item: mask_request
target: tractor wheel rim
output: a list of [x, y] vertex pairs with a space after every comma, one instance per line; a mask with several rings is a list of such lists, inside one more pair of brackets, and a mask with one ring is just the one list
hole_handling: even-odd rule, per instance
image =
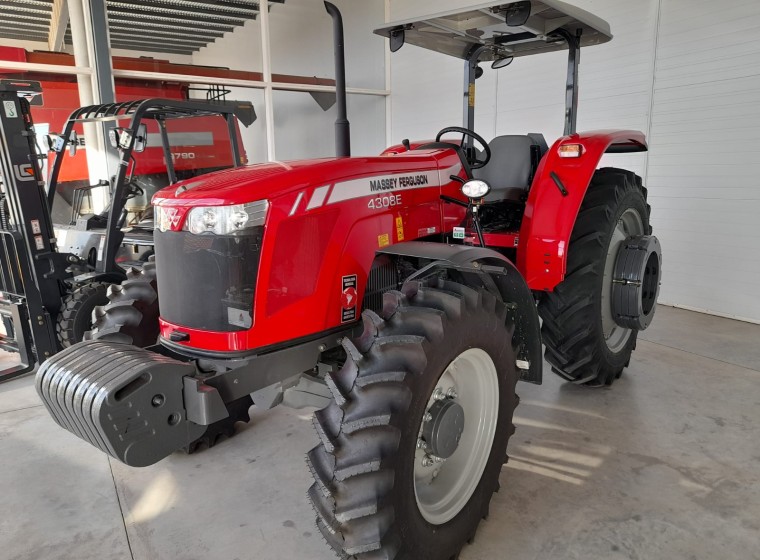
[[483, 349], [473, 348], [463, 352], [453, 360], [441, 376], [428, 402], [425, 414], [441, 397], [454, 400], [464, 411], [465, 422], [457, 448], [449, 458], [430, 464], [431, 456], [423, 445], [422, 432], [425, 416], [421, 420], [414, 465], [414, 487], [417, 506], [424, 519], [434, 525], [440, 525], [454, 518], [467, 504], [479, 483], [491, 452], [498, 419], [499, 403], [499, 380], [493, 360]]
[[618, 352], [625, 347], [633, 333], [632, 329], [622, 327], [615, 322], [612, 310], [612, 283], [615, 263], [623, 243], [627, 238], [644, 235], [644, 223], [638, 211], [633, 208], [628, 208], [619, 218], [612, 235], [606, 256], [602, 288], [601, 307], [603, 332], [606, 345], [611, 352]]

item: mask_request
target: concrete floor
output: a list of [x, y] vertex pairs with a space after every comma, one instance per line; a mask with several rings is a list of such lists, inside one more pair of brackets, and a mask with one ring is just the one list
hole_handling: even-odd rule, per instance
[[[547, 371], [544, 386], [519, 385], [522, 402], [517, 412], [517, 432], [510, 445], [511, 460], [502, 473], [502, 489], [492, 501], [490, 518], [482, 523], [475, 544], [465, 547], [462, 560], [639, 559], [760, 559], [760, 327], [671, 308], [660, 308], [652, 327], [642, 335], [630, 368], [612, 389], [591, 390], [566, 384]], [[114, 461], [55, 425], [39, 402], [29, 377], [0, 386], [0, 558], [19, 560], [216, 560], [333, 559], [316, 530], [305, 494], [310, 482], [303, 455], [315, 442], [309, 412], [282, 408], [254, 415], [254, 421], [235, 438], [210, 451], [191, 456], [176, 454], [152, 467], [135, 470]]]

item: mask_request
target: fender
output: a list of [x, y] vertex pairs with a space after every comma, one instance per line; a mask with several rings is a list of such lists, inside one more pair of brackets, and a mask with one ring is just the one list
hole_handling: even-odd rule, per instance
[[[592, 178], [604, 153], [626, 153], [647, 151], [646, 137], [642, 132], [630, 130], [600, 130], [578, 133], [560, 138], [544, 156], [538, 168], [529, 193], [520, 232], [517, 256], [517, 265], [532, 290], [551, 291], [564, 279], [566, 271], [567, 250], [570, 238], [580, 207]], [[577, 158], [559, 158], [559, 147], [568, 144], [581, 144], [583, 153]], [[558, 177], [565, 189], [563, 193], [552, 174]]]
[[442, 271], [456, 271], [460, 274], [458, 279], [470, 287], [487, 289], [510, 306], [514, 313], [515, 325], [514, 339], [518, 342], [517, 359], [528, 362], [529, 368], [521, 371], [521, 380], [537, 384], [542, 383], [542, 347], [539, 322], [533, 295], [519, 271], [506, 257], [488, 248], [425, 242], [412, 241], [394, 245], [377, 252], [378, 256], [385, 255], [398, 260], [414, 259], [421, 268], [406, 280], [418, 280], [438, 274]]

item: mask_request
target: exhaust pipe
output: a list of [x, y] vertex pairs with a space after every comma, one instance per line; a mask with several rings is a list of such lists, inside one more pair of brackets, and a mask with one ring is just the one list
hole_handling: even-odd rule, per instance
[[335, 64], [336, 98], [336, 102], [338, 114], [335, 124], [336, 152], [336, 157], [350, 157], [351, 153], [350, 146], [350, 124], [347, 118], [344, 49], [344, 43], [343, 22], [340, 10], [332, 3], [325, 1], [325, 8], [333, 20]]

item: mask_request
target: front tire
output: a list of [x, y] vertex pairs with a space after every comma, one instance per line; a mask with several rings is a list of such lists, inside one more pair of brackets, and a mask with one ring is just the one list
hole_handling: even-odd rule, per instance
[[152, 258], [140, 269], [132, 268], [127, 271], [127, 279], [120, 284], [112, 284], [107, 291], [107, 304], [95, 309], [93, 329], [86, 338], [118, 342], [144, 348], [156, 343], [159, 333], [159, 312], [156, 271], [156, 266]]
[[[327, 383], [335, 397], [329, 406], [315, 413], [314, 423], [322, 443], [310, 451], [307, 460], [315, 480], [308, 493], [317, 515], [317, 525], [331, 547], [344, 558], [397, 560], [454, 559], [466, 542], [472, 540], [480, 520], [487, 515], [491, 497], [498, 488], [500, 471], [506, 460], [507, 443], [514, 430], [512, 419], [518, 400], [514, 390], [518, 377], [512, 340], [514, 325], [505, 305], [489, 293], [440, 279], [431, 287], [408, 282], [401, 291], [385, 293], [382, 317], [368, 310], [363, 313], [364, 333], [353, 341], [343, 340], [348, 359], [340, 372], [328, 374]], [[459, 446], [444, 460], [429, 453], [434, 439], [427, 434], [438, 402], [464, 409], [464, 428], [456, 437]], [[464, 366], [461, 373], [469, 382], [451, 375], [454, 362]], [[444, 396], [439, 392], [443, 381], [457, 385]], [[489, 392], [471, 388], [480, 384], [492, 393], [478, 405], [478, 396]], [[442, 435], [438, 446], [443, 447], [452, 440]], [[480, 374], [466, 368], [480, 368]]]
[[56, 331], [59, 343], [62, 348], [67, 348], [83, 340], [86, 333], [93, 327], [92, 315], [95, 308], [108, 303], [107, 290], [107, 283], [93, 282], [79, 286], [66, 295], [62, 303], [62, 307], [58, 315], [56, 326]]
[[552, 366], [552, 370], [565, 379], [575, 383], [596, 386], [612, 385], [628, 364], [636, 343], [638, 331], [618, 326], [613, 319], [611, 295], [613, 270], [619, 249], [627, 238], [651, 234], [649, 216], [650, 212], [641, 178], [628, 171], [612, 168], [604, 168], [595, 173], [579, 211], [569, 244], [565, 280], [539, 301], [538, 310], [542, 320], [542, 338], [545, 345], [545, 358]]

